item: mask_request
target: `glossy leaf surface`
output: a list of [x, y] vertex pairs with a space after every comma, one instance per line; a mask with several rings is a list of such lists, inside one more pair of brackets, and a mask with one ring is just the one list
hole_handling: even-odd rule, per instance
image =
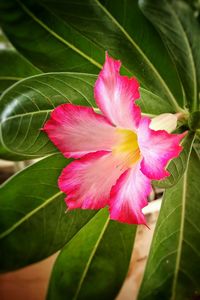
[[168, 300], [175, 300], [198, 299], [200, 296], [200, 233], [199, 216], [200, 208], [200, 184], [199, 186], [200, 179], [199, 174], [200, 166], [200, 162], [195, 152], [192, 152], [186, 171], [184, 175], [177, 185], [166, 191], [154, 236], [149, 257], [138, 300], [155, 300], [159, 299]]
[[[100, 67], [99, 63], [91, 58], [90, 54], [92, 50], [89, 42], [70, 26], [66, 25], [51, 13], [36, 4], [36, 1], [27, 0], [23, 1], [14, 0], [8, 1], [4, 0], [0, 2], [0, 22], [2, 29], [16, 49], [21, 53], [36, 66], [44, 72], [53, 71], [74, 71], [85, 72], [98, 71]], [[84, 48], [85, 52], [80, 49], [79, 44]], [[94, 47], [95, 52], [99, 50]], [[46, 18], [43, 22], [43, 17]]]
[[109, 220], [108, 212], [104, 209], [97, 213], [95, 217], [83, 228], [79, 232], [62, 250], [55, 263], [51, 277], [47, 299], [52, 300], [77, 299], [81, 300], [88, 299], [114, 299], [122, 284], [128, 269], [136, 228], [136, 226], [131, 226], [127, 224], [123, 224]]
[[18, 84], [14, 86], [2, 95], [0, 107], [1, 131], [1, 142], [7, 151], [17, 157], [17, 155], [22, 155], [26, 158], [32, 158], [44, 155], [58, 151], [49, 140], [46, 134], [40, 130], [49, 116], [51, 110], [60, 104], [70, 102], [83, 105], [94, 105], [93, 94], [93, 90], [94, 76], [86, 75], [66, 74], [65, 75], [61, 74], [52, 74], [37, 76], [22, 81]]
[[[123, 62], [125, 72], [130, 72], [137, 77], [140, 82], [144, 87], [153, 92], [170, 101], [175, 110], [179, 110], [175, 98], [181, 103], [181, 93], [179, 89], [180, 85], [173, 67], [167, 53], [158, 37], [156, 32], [142, 15], [138, 8], [138, 1], [115, 1], [98, 1], [100, 0], [79, 2], [78, 0], [73, 1], [53, 0], [49, 1], [43, 0], [39, 3], [46, 3], [46, 7], [50, 8], [52, 12], [59, 16], [65, 23], [69, 24], [94, 43], [108, 51], [112, 55]], [[152, 47], [156, 53], [163, 53], [156, 58], [146, 50], [147, 46], [146, 42], [143, 37], [143, 32], [147, 32], [147, 34], [154, 42]], [[116, 13], [117, 8], [124, 15], [122, 16]], [[130, 24], [127, 22], [130, 17]], [[172, 80], [172, 73], [174, 81]], [[173, 92], [176, 96], [174, 98]]]
[[57, 251], [79, 231], [81, 227], [85, 225], [94, 215], [96, 211], [90, 211], [76, 210], [65, 213], [66, 209], [66, 205], [64, 201], [64, 195], [59, 190], [57, 186], [57, 179], [63, 167], [65, 167], [69, 161], [60, 155], [55, 154], [40, 161], [17, 174], [1, 187], [0, 210], [0, 271], [3, 272], [14, 270], [45, 258]]
[[175, 63], [179, 75], [181, 79], [187, 101], [185, 104], [192, 110], [197, 110], [199, 103], [200, 77], [200, 57], [199, 53], [200, 43], [200, 28], [198, 22], [195, 18], [194, 14], [187, 4], [182, 1], [176, 1], [158, 0], [154, 1], [148, 0], [139, 0], [141, 9], [147, 18], [153, 23], [155, 27], [160, 33], [163, 40], [171, 55], [171, 56]]
[[0, 50], [0, 59], [1, 63], [0, 74], [0, 93], [1, 93], [7, 88], [16, 82], [24, 78], [40, 73], [40, 71], [32, 65], [30, 63], [14, 50]]
[[[11, 0], [11, 1], [2, 0], [0, 4], [0, 23], [3, 29], [15, 47], [43, 71], [67, 71], [92, 72], [97, 73], [103, 64], [106, 50], [114, 57], [121, 60], [124, 66], [124, 73], [136, 76], [142, 85], [146, 88], [170, 102], [175, 112], [180, 109], [177, 100], [182, 106], [182, 98], [180, 84], [173, 65], [170, 61], [167, 53], [152, 27], [150, 33], [158, 46], [158, 51], [162, 48], [162, 52], [158, 69], [144, 51], [145, 45], [141, 46], [144, 37], [139, 34], [134, 39], [118, 20], [110, 13], [108, 9], [97, 0], [93, 1], [88, 0], [83, 2], [77, 1], [38, 1], [38, 4], [30, 0], [22, 1]], [[131, 6], [132, 14], [132, 19], [137, 11]], [[34, 48], [35, 40], [40, 47]], [[143, 17], [145, 29], [148, 27]], [[18, 24], [17, 31], [13, 24]], [[23, 36], [18, 33], [23, 29]], [[46, 8], [40, 5], [46, 3]], [[167, 75], [160, 74], [161, 70]], [[32, 34], [30, 37], [30, 27]], [[164, 64], [161, 68], [160, 63]], [[154, 63], [157, 61], [154, 57]]]

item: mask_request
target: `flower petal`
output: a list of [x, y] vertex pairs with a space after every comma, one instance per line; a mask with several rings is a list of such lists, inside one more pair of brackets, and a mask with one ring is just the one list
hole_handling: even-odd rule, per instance
[[103, 116], [94, 112], [92, 108], [74, 105], [72, 104], [64, 104], [59, 106], [52, 112], [51, 117], [45, 124], [43, 129], [48, 135], [51, 140], [66, 157], [78, 158], [88, 153], [103, 150], [107, 151], [110, 150], [115, 141], [115, 127], [111, 125], [107, 119]]
[[140, 124], [138, 130], [138, 141], [139, 147], [143, 157], [141, 164], [141, 171], [147, 176], [151, 179], [159, 180], [166, 177], [170, 175], [168, 171], [165, 170], [167, 163], [172, 159], [178, 156], [182, 150], [182, 147], [179, 145], [181, 140], [186, 134], [188, 132], [181, 134], [168, 134], [165, 130], [161, 130], [155, 131], [149, 128], [151, 120], [145, 117], [141, 119]]
[[121, 62], [113, 59], [106, 54], [106, 60], [102, 70], [100, 73], [95, 85], [95, 98], [98, 106], [106, 117], [115, 125], [124, 128], [131, 129], [135, 130], [138, 126], [141, 116], [141, 112], [139, 107], [134, 104], [134, 100], [138, 99], [140, 97], [139, 90], [139, 84], [135, 78], [129, 78], [126, 76], [121, 76], [119, 73]]
[[140, 162], [138, 162], [130, 169], [124, 172], [118, 180], [115, 186], [112, 188], [111, 192], [110, 209], [109, 207], [111, 219], [117, 220], [121, 222], [133, 224], [146, 224], [144, 216], [142, 212], [142, 208], [147, 205], [147, 197], [151, 191], [151, 186], [150, 181], [140, 170]]
[[67, 166], [63, 171], [59, 179], [59, 186], [61, 190], [67, 194], [66, 201], [69, 209], [79, 208], [86, 209], [98, 209], [106, 206], [110, 197], [110, 192], [112, 187], [116, 182], [119, 177], [124, 171], [118, 167], [119, 161], [118, 157], [113, 155], [111, 153], [104, 151], [100, 151], [92, 154], [89, 154], [78, 160], [74, 161]]

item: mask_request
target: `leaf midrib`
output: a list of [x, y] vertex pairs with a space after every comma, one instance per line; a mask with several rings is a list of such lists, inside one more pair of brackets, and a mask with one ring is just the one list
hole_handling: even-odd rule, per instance
[[173, 10], [171, 4], [169, 3], [167, 4], [171, 7], [171, 11], [174, 15], [177, 20], [178, 24], [179, 23], [181, 31], [182, 31], [182, 35], [185, 41], [189, 56], [191, 64], [193, 76], [194, 87], [194, 91], [193, 107], [196, 108], [197, 94], [197, 76], [195, 64], [194, 59], [193, 53], [191, 48], [189, 40], [183, 25], [177, 14], [175, 10]]
[[80, 292], [81, 288], [86, 276], [90, 266], [93, 258], [96, 252], [104, 234], [106, 230], [109, 223], [109, 216], [108, 216], [103, 227], [99, 236], [93, 248], [84, 269], [81, 277], [75, 294], [73, 298], [73, 300], [76, 300]]
[[[27, 153], [23, 153], [11, 150], [10, 150], [4, 142], [2, 134], [2, 127], [0, 123], [0, 141], [2, 145], [5, 149], [6, 151], [7, 149], [8, 153], [17, 154], [15, 155], [20, 155], [20, 157], [27, 157], [27, 155], [30, 157], [34, 158], [32, 159], [39, 158], [41, 157], [41, 155], [33, 154], [35, 155]], [[46, 156], [50, 155], [54, 155], [55, 153], [56, 152], [52, 153], [52, 152], [53, 151], [49, 152], [45, 154]]]
[[0, 239], [4, 238], [12, 232], [17, 228], [23, 223], [38, 212], [38, 211], [46, 206], [50, 203], [55, 199], [64, 193], [60, 191], [59, 192], [55, 194], [49, 198], [44, 202], [28, 213], [22, 218], [20, 219], [10, 227], [6, 230], [0, 234]]
[[176, 100], [171, 91], [162, 77], [155, 67], [148, 58], [139, 46], [135, 42], [132, 38], [128, 33], [106, 8], [98, 1], [100, 0], [94, 0], [97, 4], [107, 15], [113, 22], [121, 31], [129, 41], [135, 48], [140, 54], [153, 71], [156, 75], [159, 80], [167, 93], [169, 97], [169, 99], [173, 107], [178, 111], [182, 110], [181, 109], [178, 104]]
[[183, 240], [184, 229], [185, 219], [185, 213], [186, 201], [187, 183], [188, 171], [189, 161], [188, 159], [186, 170], [183, 179], [183, 183], [182, 202], [181, 219], [180, 230], [179, 239], [177, 251], [177, 256], [176, 263], [175, 267], [173, 280], [172, 287], [172, 295], [170, 300], [175, 300], [176, 298], [176, 289], [178, 277], [180, 266], [182, 252]]
[[8, 80], [15, 81], [19, 81], [23, 79], [23, 77], [8, 76], [0, 76], [0, 80]]
[[38, 18], [19, 0], [17, 0], [17, 1], [23, 10], [37, 23], [44, 29], [50, 33], [53, 36], [61, 42], [66, 45], [77, 53], [83, 57], [91, 63], [97, 67], [101, 69], [102, 67], [103, 66], [90, 57], [75, 46], [64, 39], [54, 31], [51, 29], [46, 25]]
[[[103, 10], [112, 21], [121, 31], [129, 41], [140, 54], [152, 70], [160, 82], [167, 93], [168, 94], [168, 98], [172, 105], [176, 111], [181, 111], [181, 109], [171, 91], [155, 67], [150, 61], [148, 58], [140, 48], [130, 36], [128, 33], [118, 22], [102, 4], [97, 0], [95, 0], [95, 1], [99, 7]], [[96, 66], [101, 69], [102, 65], [97, 62], [79, 49], [64, 39], [54, 31], [51, 29], [46, 25], [38, 18], [23, 4], [22, 4], [20, 0], [17, 0], [17, 1], [23, 10], [36, 22], [42, 27], [56, 38], [76, 52], [80, 55], [82, 56]]]

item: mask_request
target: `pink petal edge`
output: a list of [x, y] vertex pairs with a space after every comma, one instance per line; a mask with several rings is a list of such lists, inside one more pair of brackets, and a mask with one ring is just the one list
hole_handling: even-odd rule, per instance
[[135, 131], [137, 129], [141, 116], [141, 111], [139, 107], [133, 102], [140, 97], [139, 88], [139, 84], [135, 78], [129, 78], [126, 76], [120, 76], [119, 71], [121, 66], [121, 62], [113, 59], [106, 54], [106, 59], [102, 71], [101, 71], [95, 84], [94, 95], [98, 106], [105, 116], [109, 119], [111, 123], [123, 128], [131, 129]]
[[99, 151], [99, 152], [88, 154], [80, 159], [74, 161], [67, 166], [62, 172], [59, 178], [58, 183], [59, 187], [63, 192], [67, 194], [66, 203], [69, 209], [81, 208], [84, 209], [99, 209], [104, 207], [108, 204], [110, 196], [110, 191], [112, 187], [123, 172], [120, 168], [116, 168], [119, 163], [118, 158], [114, 156], [110, 153], [105, 151]]
[[141, 170], [147, 177], [151, 179], [158, 180], [163, 179], [171, 174], [165, 169], [169, 161], [174, 158], [178, 157], [183, 148], [180, 144], [181, 140], [186, 136], [187, 132], [180, 134], [170, 134], [163, 130], [159, 130], [155, 131], [149, 128], [151, 120], [146, 117], [142, 117], [138, 130], [138, 141], [141, 153], [142, 153], [143, 159], [141, 163]]
[[152, 188], [151, 187], [150, 181], [140, 170], [140, 162], [138, 162], [130, 169], [124, 172], [118, 180], [116, 184], [111, 191], [111, 198], [109, 203], [109, 207], [110, 215], [111, 219], [119, 221], [124, 223], [135, 224], [142, 224], [146, 225], [146, 221], [141, 209], [147, 205], [147, 197], [150, 193]]

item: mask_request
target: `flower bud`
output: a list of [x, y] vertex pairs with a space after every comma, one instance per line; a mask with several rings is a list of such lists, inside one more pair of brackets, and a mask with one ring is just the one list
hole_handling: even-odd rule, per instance
[[165, 113], [160, 115], [159, 115], [152, 119], [151, 123], [150, 124], [150, 128], [156, 131], [159, 130], [164, 130], [168, 132], [169, 133], [175, 130], [177, 126], [177, 122], [178, 118], [177, 115], [169, 113]]

